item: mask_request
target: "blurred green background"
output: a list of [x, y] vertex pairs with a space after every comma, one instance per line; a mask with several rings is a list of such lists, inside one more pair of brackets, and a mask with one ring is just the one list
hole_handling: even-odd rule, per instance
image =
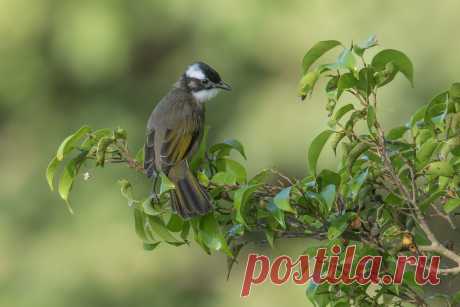
[[[382, 90], [382, 107], [380, 115], [386, 126], [402, 124], [416, 108], [453, 82], [459, 80], [460, 44], [458, 37], [460, 2], [452, 1], [296, 1], [225, 1], [95, 0], [91, 1], [49, 0], [0, 0], [0, 181], [0, 306], [235, 306], [308, 305], [303, 288], [290, 284], [278, 288], [269, 284], [255, 288], [250, 298], [242, 300], [239, 296], [245, 261], [241, 260], [227, 283], [225, 279], [226, 264], [223, 255], [207, 256], [196, 246], [178, 248], [163, 246], [151, 253], [144, 251], [134, 232], [131, 212], [119, 192], [116, 179], [130, 172], [120, 166], [97, 172], [90, 181], [78, 180], [73, 191], [74, 216], [70, 216], [57, 195], [50, 192], [44, 178], [46, 165], [62, 139], [84, 123], [96, 128], [121, 126], [128, 130], [132, 149], [142, 146], [146, 120], [154, 106], [189, 63], [200, 59], [214, 66], [234, 88], [233, 92], [222, 94], [209, 104], [207, 117], [212, 141], [235, 138], [244, 142], [249, 159], [246, 164], [251, 172], [264, 167], [275, 167], [293, 176], [306, 174], [306, 148], [312, 138], [326, 126], [325, 97], [318, 90], [307, 103], [299, 103], [297, 88], [301, 60], [306, 50], [318, 40], [338, 39], [347, 44], [352, 40], [360, 41], [375, 33], [382, 46], [404, 50], [414, 62], [416, 83], [415, 90], [400, 76], [391, 88]], [[305, 249], [305, 242], [281, 243], [279, 251], [296, 255]], [[331, 154], [320, 162], [323, 166], [334, 164]], [[148, 186], [145, 178], [135, 177], [134, 184]]]

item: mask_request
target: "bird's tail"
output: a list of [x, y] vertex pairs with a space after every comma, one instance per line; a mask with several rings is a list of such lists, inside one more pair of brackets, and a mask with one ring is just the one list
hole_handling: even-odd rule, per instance
[[197, 179], [190, 170], [186, 161], [172, 167], [169, 172], [168, 176], [175, 186], [175, 189], [170, 192], [171, 204], [174, 211], [183, 218], [188, 219], [196, 216], [203, 215], [211, 211], [212, 207], [208, 193], [200, 184]]

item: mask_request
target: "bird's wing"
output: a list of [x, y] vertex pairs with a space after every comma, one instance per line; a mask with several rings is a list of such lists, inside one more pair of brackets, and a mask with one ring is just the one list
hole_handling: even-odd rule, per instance
[[187, 158], [190, 153], [199, 141], [201, 133], [201, 129], [202, 123], [198, 120], [194, 118], [187, 118], [177, 123], [176, 127], [166, 129], [161, 140], [158, 145], [158, 151], [160, 163], [162, 170], [165, 171], [171, 166]]
[[147, 134], [144, 151], [144, 169], [149, 177], [153, 176], [158, 169], [166, 173], [169, 171], [170, 167], [187, 158], [193, 153], [201, 139], [202, 131], [202, 118], [193, 116], [189, 116], [177, 121], [165, 123], [162, 125], [152, 125]]
[[144, 147], [144, 169], [148, 177], [152, 177], [155, 173], [156, 172], [155, 167], [155, 130], [153, 129], [149, 131], [148, 131]]

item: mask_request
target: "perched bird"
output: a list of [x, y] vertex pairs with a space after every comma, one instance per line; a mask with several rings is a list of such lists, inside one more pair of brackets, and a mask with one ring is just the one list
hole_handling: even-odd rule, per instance
[[231, 87], [223, 81], [217, 72], [210, 66], [202, 62], [196, 62], [189, 66], [166, 96], [156, 105], [148, 120], [145, 147], [144, 169], [148, 177], [157, 176], [159, 172], [163, 172], [174, 184], [175, 189], [170, 191], [171, 206], [176, 213], [185, 219], [208, 213], [212, 208], [208, 193], [200, 184], [189, 168], [188, 161], [194, 154], [198, 148], [203, 135], [205, 115], [205, 108], [204, 103], [215, 96], [221, 89], [229, 91]]

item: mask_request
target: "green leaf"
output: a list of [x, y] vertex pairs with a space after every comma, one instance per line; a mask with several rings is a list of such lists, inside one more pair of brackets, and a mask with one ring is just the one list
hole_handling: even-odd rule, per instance
[[[130, 182], [128, 180], [124, 179], [120, 179], [118, 182], [120, 185], [120, 191], [123, 197], [128, 201], [128, 205], [131, 206], [135, 204], [139, 203], [139, 201], [135, 200], [132, 193], [132, 186]], [[150, 198], [148, 200], [150, 203]]]
[[[155, 216], [163, 214], [163, 211], [162, 211], [158, 209], [153, 206], [152, 199], [155, 196], [153, 195], [152, 195], [143, 200], [141, 205], [139, 209], [141, 209], [142, 207], [143, 212], [148, 215], [152, 215]], [[138, 203], [138, 201], [136, 200], [129, 201], [128, 199], [128, 203]]]
[[163, 220], [158, 216], [145, 215], [148, 225], [147, 227], [150, 227], [152, 231], [158, 235], [163, 240], [168, 243], [183, 243], [175, 238], [169, 231], [168, 229], [165, 225]]
[[208, 187], [209, 185], [209, 179], [205, 173], [201, 171], [200, 171], [196, 173], [197, 177], [197, 178], [200, 184], [204, 186], [204, 187]]
[[274, 197], [273, 201], [276, 206], [280, 209], [284, 211], [290, 212], [295, 214], [296, 212], [294, 208], [290, 205], [290, 201], [289, 200], [291, 189], [293, 187], [287, 187], [282, 190]]
[[58, 166], [59, 166], [60, 161], [56, 158], [58, 157], [54, 157], [50, 162], [46, 170], [46, 178], [49, 186], [52, 192], [54, 189], [54, 176]]
[[386, 63], [385, 68], [382, 70], [375, 73], [375, 77], [374, 78], [375, 82], [378, 87], [381, 87], [387, 84], [393, 80], [398, 72], [398, 70], [394, 64], [392, 63], [394, 62], [388, 62], [390, 63]]
[[286, 226], [284, 218], [284, 211], [283, 211], [276, 205], [275, 205], [273, 201], [270, 201], [267, 206], [267, 209], [270, 213], [283, 229], [286, 229]]
[[342, 75], [341, 75], [338, 82], [337, 89], [337, 98], [341, 98], [340, 97], [345, 90], [356, 87], [358, 80], [354, 77], [352, 73], [346, 73]]
[[424, 114], [424, 119], [426, 123], [433, 124], [432, 119], [437, 116], [438, 116], [444, 112], [446, 101], [447, 103], [448, 97], [448, 93], [446, 92], [442, 92], [444, 93], [439, 94], [432, 99], [426, 108], [426, 110]]
[[326, 281], [320, 285], [316, 284], [313, 280], [314, 279], [310, 278], [307, 285], [306, 292], [307, 298], [313, 303], [315, 307], [321, 307], [328, 306], [331, 301], [330, 298], [329, 285]]
[[66, 202], [69, 212], [73, 215], [73, 211], [70, 205], [69, 198], [69, 194], [72, 188], [74, 180], [77, 174], [82, 162], [84, 161], [86, 154], [81, 154], [70, 161], [66, 166], [60, 179], [59, 183], [58, 192], [61, 198]]
[[246, 182], [246, 178], [247, 176], [245, 168], [239, 163], [236, 161], [227, 158], [217, 159], [216, 163], [222, 167], [218, 169], [220, 169], [224, 170], [228, 173], [233, 174], [236, 179], [236, 182], [242, 184]]
[[347, 134], [343, 131], [338, 131], [340, 132], [336, 132], [332, 138], [331, 145], [332, 148], [335, 155], [337, 152], [337, 148], [339, 144], [343, 139], [346, 135]]
[[329, 40], [327, 41], [321, 41], [317, 43], [311, 48], [309, 50], [305, 55], [303, 59], [302, 66], [304, 75], [307, 71], [308, 71], [311, 65], [323, 55], [330, 50], [342, 44], [338, 41], [334, 40]]
[[78, 130], [74, 133], [68, 136], [60, 145], [57, 151], [57, 152], [56, 156], [59, 161], [62, 161], [67, 153], [68, 153], [73, 149], [75, 148], [77, 142], [84, 136], [92, 130], [89, 126], [83, 126]]
[[432, 139], [428, 139], [427, 141], [423, 143], [419, 150], [416, 153], [416, 158], [418, 162], [423, 163], [429, 161], [438, 144], [437, 140]]
[[460, 199], [456, 198], [458, 199], [451, 199], [447, 201], [444, 205], [444, 211], [449, 214], [450, 213], [456, 209], [456, 208], [460, 206]]
[[251, 179], [249, 180], [248, 184], [250, 185], [262, 183], [268, 178], [271, 172], [271, 170], [269, 169], [263, 169], [258, 173]]
[[317, 179], [318, 184], [321, 188], [322, 189], [326, 187], [331, 184], [336, 186], [337, 187], [341, 186], [340, 185], [341, 180], [340, 175], [335, 172], [331, 171], [327, 169], [323, 169], [317, 177], [316, 181]]
[[355, 56], [353, 54], [351, 49], [345, 48], [341, 53], [338, 58], [337, 63], [340, 69], [341, 68], [346, 68], [352, 70], [352, 71], [355, 70], [356, 62]]
[[357, 145], [352, 148], [348, 154], [348, 158], [347, 160], [348, 164], [348, 168], [350, 172], [351, 172], [354, 165], [358, 158], [365, 152], [369, 149], [370, 145], [369, 145], [366, 143], [358, 143]]
[[386, 139], [391, 140], [396, 140], [402, 138], [405, 133], [409, 128], [405, 126], [402, 126], [391, 129], [386, 136]]
[[134, 220], [134, 224], [136, 233], [143, 241], [147, 241], [153, 240], [153, 237], [148, 238], [146, 233], [145, 230], [145, 221], [143, 212], [136, 208], [133, 210]]
[[455, 174], [455, 171], [452, 165], [447, 161], [437, 161], [431, 163], [427, 165], [426, 170], [427, 174], [435, 176], [442, 176], [449, 177]]
[[[219, 153], [219, 157], [220, 156], [228, 156], [228, 155], [231, 149], [235, 150], [240, 153], [243, 158], [247, 159], [244, 149], [243, 145], [237, 140], [233, 139], [229, 139], [221, 143], [215, 144], [209, 149], [209, 153]], [[222, 154], [221, 154], [218, 152], [222, 152]]]
[[331, 209], [333, 204], [334, 204], [336, 196], [336, 186], [333, 184], [329, 184], [331, 185], [327, 185], [324, 189], [322, 189], [320, 194], [324, 200], [330, 211]]
[[227, 243], [221, 230], [215, 218], [213, 213], [209, 213], [200, 219], [200, 235], [205, 245], [211, 249], [216, 250], [220, 250], [227, 254], [229, 257], [233, 257], [232, 253], [228, 247]]
[[352, 110], [354, 110], [354, 108], [353, 104], [346, 104], [337, 110], [334, 115], [329, 122], [329, 126], [333, 127], [345, 114]]
[[364, 171], [358, 176], [354, 178], [353, 179], [351, 185], [351, 196], [354, 201], [358, 195], [359, 192], [368, 175], [368, 169], [367, 169]]
[[183, 219], [176, 214], [172, 214], [167, 224], [167, 228], [172, 232], [181, 232], [185, 223]]
[[319, 134], [312, 142], [309, 149], [308, 154], [308, 162], [310, 171], [315, 175], [316, 175], [316, 168], [319, 157], [320, 154], [329, 137], [335, 132], [331, 130], [326, 130]]
[[331, 241], [336, 239], [337, 238], [347, 229], [348, 225], [348, 215], [340, 215], [331, 221], [331, 224], [328, 229], [328, 239]]
[[366, 50], [378, 45], [378, 42], [376, 38], [376, 35], [371, 35], [367, 40], [357, 45], [354, 45], [353, 48], [354, 52], [359, 56], [363, 56], [363, 55], [365, 51]]
[[142, 165], [144, 164], [145, 150], [144, 146], [142, 146], [137, 152], [135, 156], [135, 160]]
[[161, 178], [160, 191], [160, 195], [168, 191], [175, 189], [175, 186], [173, 182], [163, 173], [162, 172], [160, 176]]
[[320, 75], [318, 71], [310, 71], [305, 74], [301, 79], [299, 83], [299, 95], [303, 101], [312, 91]]
[[387, 63], [393, 63], [396, 67], [410, 82], [413, 87], [413, 65], [410, 59], [402, 52], [397, 50], [391, 49], [385, 49], [376, 54], [373, 59], [371, 64], [375, 69], [377, 71], [383, 71], [385, 68]]
[[236, 211], [236, 217], [235, 217], [237, 222], [246, 226], [247, 226], [247, 224], [244, 217], [246, 209], [247, 202], [248, 202], [252, 194], [256, 191], [259, 186], [260, 185], [246, 185], [242, 187], [235, 191], [234, 196], [234, 207]]
[[235, 175], [229, 172], [218, 172], [212, 177], [211, 182], [212, 182], [217, 185], [235, 185], [237, 180]]

